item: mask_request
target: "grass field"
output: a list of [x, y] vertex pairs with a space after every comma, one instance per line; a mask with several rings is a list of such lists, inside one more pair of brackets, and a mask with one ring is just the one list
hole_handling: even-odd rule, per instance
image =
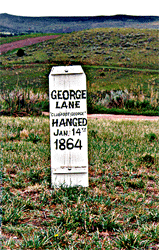
[[[93, 29], [62, 35], [55, 39], [23, 48], [25, 52], [24, 57], [18, 57], [16, 49], [0, 56], [1, 60], [0, 103], [0, 115], [3, 110], [8, 115], [33, 115], [29, 117], [0, 117], [0, 134], [1, 152], [0, 156], [2, 191], [2, 249], [65, 249], [70, 250], [87, 249], [116, 250], [121, 249], [157, 250], [159, 246], [158, 236], [159, 232], [159, 202], [158, 198], [159, 188], [159, 143], [159, 123], [155, 121], [124, 121], [88, 120], [88, 149], [89, 171], [89, 188], [80, 187], [66, 188], [62, 186], [58, 189], [51, 187], [49, 118], [32, 116], [43, 110], [48, 111], [48, 89], [49, 85], [48, 76], [52, 66], [57, 65], [64, 65], [81, 64], [87, 76], [88, 106], [92, 112], [117, 112], [120, 108], [120, 112], [150, 112], [148, 113], [158, 115], [158, 91], [159, 87], [158, 70], [158, 30], [118, 29]], [[124, 100], [124, 105], [118, 106], [121, 96]], [[7, 38], [1, 40], [2, 43], [14, 41]], [[12, 37], [15, 40], [28, 37]]]
[[[20, 63], [25, 62], [25, 63], [34, 62], [35, 60], [44, 61], [44, 60], [59, 61], [71, 60], [86, 64], [119, 66], [121, 65], [132, 68], [141, 68], [158, 69], [158, 30], [147, 30], [129, 29], [127, 28], [123, 29], [119, 29], [115, 28], [113, 29], [110, 28], [106, 29], [98, 29], [86, 30], [69, 34], [65, 34], [57, 39], [51, 41], [47, 41], [43, 43], [25, 48], [26, 57], [22, 58], [17, 58], [15, 54], [11, 52], [1, 58], [4, 64]], [[10, 61], [8, 61], [8, 57], [10, 57]]]
[[70, 188], [51, 188], [50, 157], [50, 147], [49, 118], [37, 117], [25, 117], [21, 118], [5, 117], [0, 117], [1, 158], [0, 158], [3, 179], [2, 212], [3, 223], [2, 228], [3, 232], [2, 245], [2, 249], [117, 249], [152, 249], [157, 250], [159, 246], [158, 236], [159, 234], [159, 213], [158, 209], [159, 203], [158, 197], [159, 189], [159, 146], [158, 142], [159, 138], [159, 122], [141, 121], [119, 121], [97, 120], [88, 120], [88, 149], [89, 171], [89, 188], [78, 187]]
[[[0, 102], [2, 110], [12, 109], [11, 98], [10, 96], [17, 96], [18, 91], [25, 92], [30, 91], [34, 93], [44, 93], [48, 94], [48, 76], [52, 66], [59, 65], [64, 65], [81, 64], [87, 77], [87, 86], [88, 94], [91, 98], [93, 103], [101, 104], [106, 109], [111, 107], [118, 108], [122, 110], [127, 109], [125, 105], [127, 100], [134, 100], [135, 104], [134, 113], [144, 112], [148, 110], [157, 115], [159, 111], [157, 108], [159, 97], [158, 93], [159, 89], [158, 68], [158, 37], [157, 30], [148, 30], [107, 28], [109, 29], [95, 29], [76, 32], [69, 34], [62, 34], [58, 38], [23, 48], [25, 52], [25, 56], [19, 57], [17, 55], [18, 48], [1, 56], [1, 78], [0, 87], [1, 91]], [[118, 91], [122, 91], [122, 94], [117, 93], [116, 97], [112, 98], [110, 91]], [[117, 101], [118, 97], [124, 99], [122, 108]], [[103, 94], [106, 90], [109, 95], [109, 102]], [[101, 111], [100, 105], [96, 106], [96, 110]], [[127, 94], [125, 102], [124, 98], [124, 90]], [[138, 106], [145, 106], [141, 111]], [[5, 38], [5, 42], [10, 38]], [[142, 102], [138, 105], [137, 101]], [[20, 39], [20, 37], [15, 38], [13, 39]], [[103, 96], [101, 100], [101, 96], [97, 92]], [[142, 105], [144, 101], [147, 103]], [[22, 36], [23, 40], [26, 37]], [[132, 109], [131, 105], [128, 105]], [[38, 106], [42, 108], [43, 106]], [[127, 112], [128, 110], [123, 111]]]

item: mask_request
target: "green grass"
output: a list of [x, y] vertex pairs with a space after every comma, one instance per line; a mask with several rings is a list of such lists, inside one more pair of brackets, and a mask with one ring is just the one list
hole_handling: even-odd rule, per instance
[[[103, 68], [89, 67], [83, 66], [84, 70], [86, 74], [87, 80], [87, 85], [88, 95], [91, 101], [95, 106], [91, 109], [88, 110], [88, 112], [105, 113], [134, 114], [154, 115], [158, 115], [158, 109], [157, 111], [158, 101], [158, 74], [155, 72], [151, 72], [143, 71], [139, 72], [122, 69], [111, 69]], [[2, 92], [0, 101], [2, 105], [0, 109], [6, 109], [11, 107], [9, 106], [15, 106], [15, 100], [11, 100], [13, 96], [17, 97], [19, 92], [25, 94], [31, 92], [35, 94], [39, 93], [39, 95], [46, 92], [48, 96], [49, 89], [48, 76], [51, 69], [51, 64], [35, 64], [33, 65], [22, 65], [10, 67], [5, 67], [1, 69], [1, 78], [0, 87]], [[101, 99], [100, 95], [106, 91], [107, 93], [112, 90], [116, 91], [120, 90], [128, 92], [127, 98], [132, 98], [136, 101], [139, 101], [139, 108], [135, 103], [134, 107], [129, 106], [124, 102], [125, 109], [110, 109], [110, 107], [104, 106], [96, 105]], [[43, 104], [38, 101], [37, 108], [44, 111], [48, 111], [48, 98], [43, 100]], [[14, 102], [14, 104], [8, 106], [8, 102]], [[147, 102], [146, 106], [144, 105], [143, 101]], [[115, 106], [111, 108], [119, 108]], [[101, 97], [105, 99], [105, 96]], [[7, 100], [4, 102], [4, 98]]]
[[158, 37], [157, 30], [143, 30], [123, 28], [119, 29], [114, 28], [114, 29], [107, 28], [105, 29], [96, 29], [81, 31], [63, 35], [57, 39], [44, 42], [41, 46], [37, 45], [30, 46], [26, 48], [26, 52], [29, 56], [19, 59], [15, 61], [14, 55], [10, 55], [10, 62], [7, 61], [7, 57], [3, 57], [2, 61], [4, 64], [9, 63], [25, 61], [25, 63], [33, 61], [33, 58], [37, 58], [42, 61], [41, 55], [45, 54], [48, 60], [55, 61], [75, 61], [86, 64], [113, 66], [123, 66], [130, 68], [141, 68], [158, 69], [158, 43], [157, 39]]
[[[59, 65], [81, 64], [87, 77], [87, 89], [91, 97], [93, 103], [104, 102], [104, 99], [92, 98], [92, 93], [95, 97], [98, 92], [123, 90], [129, 93], [129, 99], [143, 102], [143, 100], [148, 101], [150, 104], [146, 111], [153, 114], [159, 114], [157, 109], [158, 103], [159, 80], [158, 79], [158, 37], [157, 30], [145, 30], [122, 28], [123, 29], [107, 28], [105, 29], [95, 29], [76, 32], [69, 34], [64, 34], [57, 38], [52, 40], [30, 46], [24, 48], [25, 56], [21, 57], [17, 57], [17, 49], [10, 51], [5, 54], [1, 55], [1, 75], [0, 88], [2, 93], [8, 93], [20, 90], [26, 92], [31, 91], [35, 93], [48, 93], [48, 76], [52, 66]], [[94, 108], [100, 113], [108, 108], [111, 113], [110, 105], [104, 104], [104, 106], [93, 107], [92, 112]], [[1, 110], [9, 108], [3, 100], [3, 95], [0, 99]], [[134, 114], [145, 113], [145, 110], [131, 109]], [[123, 107], [120, 107], [120, 112], [127, 113], [131, 110], [126, 111]], [[46, 110], [46, 104], [39, 105]], [[34, 34], [33, 35], [38, 36], [41, 34]], [[26, 38], [24, 36], [18, 38]], [[112, 108], [119, 108], [114, 106]]]
[[[126, 89], [129, 91], [138, 91], [138, 89], [141, 85], [141, 89], [144, 95], [150, 96], [151, 90], [152, 85], [155, 93], [158, 89], [158, 74], [153, 72], [132, 72], [128, 70], [118, 69], [97, 68], [91, 67], [91, 68], [83, 66], [83, 68], [86, 74], [87, 80], [87, 88], [89, 92], [103, 91], [110, 90]], [[0, 88], [5, 91], [8, 90], [12, 91], [16, 87], [24, 89], [28, 88], [33, 88], [36, 92], [40, 89], [44, 89], [48, 93], [48, 76], [51, 69], [51, 65], [47, 64], [36, 64], [32, 65], [25, 65], [1, 68], [1, 77]]]
[[14, 66], [11, 68], [2, 68], [1, 71], [1, 77], [0, 88], [3, 92], [8, 90], [10, 92], [16, 89], [18, 90], [21, 89], [25, 90], [29, 89], [33, 89], [36, 92], [40, 92], [42, 89], [43, 93], [46, 88], [48, 92], [48, 76], [50, 72], [51, 68], [51, 66], [45, 65], [27, 65], [23, 66]]
[[3, 180], [3, 185], [2, 216], [3, 222], [2, 226], [3, 234], [3, 249], [48, 249], [144, 249], [156, 249], [159, 244], [158, 239], [159, 228], [158, 226], [159, 218], [158, 207], [159, 177], [158, 173], [159, 169], [159, 143], [158, 145], [159, 134], [158, 127], [159, 123], [154, 121], [120, 121], [98, 120], [88, 120], [88, 149], [89, 171], [89, 188], [75, 187], [66, 188], [62, 186], [58, 189], [51, 187], [50, 156], [50, 145], [49, 118], [37, 117], [14, 118], [12, 117], [0, 117], [1, 160]]
[[150, 86], [154, 85], [155, 91], [159, 90], [158, 89], [158, 73], [159, 71], [154, 72], [150, 70], [150, 72], [137, 70], [131, 70], [124, 68], [125, 69], [119, 68], [107, 68], [100, 66], [100, 68], [94, 66], [90, 67], [86, 66], [83, 66], [84, 70], [85, 70], [88, 81], [88, 90], [91, 92], [108, 90], [109, 91], [113, 89], [114, 90], [122, 89], [122, 90], [126, 89], [130, 91], [134, 91], [138, 89], [139, 85], [142, 88], [144, 95], [150, 93]]

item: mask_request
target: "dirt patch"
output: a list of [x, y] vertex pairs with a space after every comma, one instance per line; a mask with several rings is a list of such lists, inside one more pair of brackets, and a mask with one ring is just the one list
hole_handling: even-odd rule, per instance
[[51, 36], [46, 36], [31, 38], [26, 39], [17, 41], [10, 43], [0, 45], [0, 52], [1, 54], [5, 53], [10, 50], [17, 49], [15, 48], [20, 48], [34, 44], [42, 42], [47, 40], [54, 39], [58, 37], [58, 35], [49, 35]]
[[[159, 120], [159, 116], [150, 116], [134, 115], [122, 115], [106, 114], [89, 114], [88, 113], [87, 118], [94, 119], [102, 119], [117, 120], [122, 120], [120, 119], [125, 120], [148, 120], [157, 121]], [[49, 112], [42, 112], [42, 115], [45, 116], [49, 116]]]
[[155, 121], [159, 120], [159, 117], [155, 116], [150, 116], [134, 115], [122, 115], [106, 114], [90, 114], [92, 115], [87, 115], [87, 117], [93, 119], [93, 118], [96, 119], [102, 119], [117, 120], [122, 120], [120, 119], [127, 120], [154, 120], [152, 121], [157, 120]]

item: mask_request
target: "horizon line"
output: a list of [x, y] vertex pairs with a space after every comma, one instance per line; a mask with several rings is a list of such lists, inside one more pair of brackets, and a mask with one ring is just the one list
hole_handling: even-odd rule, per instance
[[13, 16], [26, 17], [32, 17], [32, 18], [36, 17], [34, 18], [39, 17], [45, 17], [43, 18], [50, 17], [108, 17], [121, 16], [136, 17], [159, 17], [159, 16], [155, 15], [140, 15], [124, 14], [120, 14], [104, 15], [86, 15], [88, 16], [82, 15], [77, 15], [75, 16], [71, 15], [67, 16], [63, 15], [59, 16], [49, 16], [51, 15], [44, 16], [46, 15], [42, 16], [43, 15], [37, 16], [31, 16], [21, 15], [6, 13], [0, 13], [0, 15], [4, 15], [4, 14]]

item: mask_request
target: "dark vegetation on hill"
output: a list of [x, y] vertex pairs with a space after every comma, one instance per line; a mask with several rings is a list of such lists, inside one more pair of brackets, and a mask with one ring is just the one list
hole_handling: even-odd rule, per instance
[[22, 33], [40, 32], [41, 33], [68, 33], [72, 32], [86, 29], [110, 27], [115, 27], [122, 28], [120, 27], [145, 28], [150, 28], [157, 29], [159, 26], [159, 16], [133, 16], [125, 15], [103, 16], [76, 17], [30, 17], [10, 15], [5, 13], [0, 14], [0, 28], [2, 32], [9, 32], [17, 34]]

